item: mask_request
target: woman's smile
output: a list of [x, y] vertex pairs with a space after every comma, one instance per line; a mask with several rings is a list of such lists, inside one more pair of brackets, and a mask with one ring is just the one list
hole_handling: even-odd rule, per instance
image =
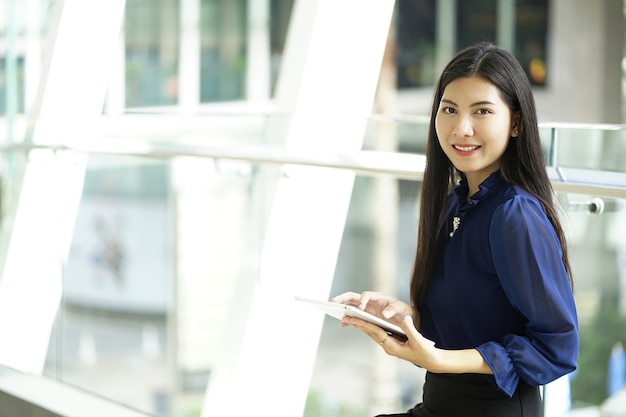
[[453, 145], [454, 149], [458, 151], [458, 153], [463, 154], [469, 154], [479, 149], [481, 147], [478, 145]]

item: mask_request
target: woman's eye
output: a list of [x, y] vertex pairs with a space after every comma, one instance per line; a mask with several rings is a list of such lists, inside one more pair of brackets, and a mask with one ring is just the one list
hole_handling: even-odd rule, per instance
[[445, 107], [442, 109], [443, 113], [448, 114], [454, 114], [455, 112], [455, 110], [453, 108], [449, 107]]
[[484, 108], [477, 110], [477, 114], [481, 115], [485, 115], [490, 113], [492, 112], [488, 109]]

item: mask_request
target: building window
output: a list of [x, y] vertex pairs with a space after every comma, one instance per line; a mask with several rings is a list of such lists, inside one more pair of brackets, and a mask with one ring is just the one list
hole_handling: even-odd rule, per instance
[[433, 85], [437, 76], [435, 67], [436, 29], [436, 0], [397, 0], [394, 20], [397, 46], [397, 85], [399, 89]]
[[548, 10], [547, 0], [515, 0], [514, 18], [512, 22], [498, 22], [498, 0], [474, 0], [470, 2], [464, 1], [457, 1], [457, 51], [478, 41], [488, 41], [497, 43], [498, 37], [497, 29], [499, 23], [505, 26], [514, 24], [514, 44], [512, 51], [522, 65], [532, 84], [536, 86], [546, 85], [546, 53]]
[[271, 0], [270, 5], [270, 41], [271, 67], [270, 71], [271, 75], [271, 86], [272, 96], [274, 96], [280, 67], [284, 50], [288, 27], [293, 7], [294, 0]]
[[178, 63], [178, 0], [157, 0], [153, 1], [127, 0], [125, 11], [126, 67], [126, 107], [132, 107], [176, 104], [178, 97], [177, 81]]
[[532, 84], [536, 86], [546, 85], [547, 76], [546, 66], [547, 48], [548, 0], [516, 0], [513, 5], [514, 11], [511, 21], [499, 22], [499, 0], [456, 1], [451, 16], [437, 16], [439, 0], [398, 0], [396, 4], [395, 26], [398, 47], [397, 64], [398, 89], [433, 86], [440, 69], [436, 67], [436, 50], [441, 39], [437, 39], [437, 22], [446, 22], [455, 33], [453, 49], [458, 51], [470, 45], [480, 41], [498, 42], [498, 27], [512, 28], [514, 32], [512, 51], [522, 64]]
[[201, 0], [201, 21], [200, 25], [201, 47], [200, 81], [201, 85], [200, 102], [209, 102], [244, 99], [245, 93], [247, 32], [247, 0], [226, 1], [214, 0]]
[[548, 0], [526, 0], [522, 1], [518, 0], [516, 6], [515, 54], [524, 67], [533, 85], [541, 86], [546, 85], [547, 75], [547, 40], [548, 18]]
[[466, 1], [457, 1], [456, 12], [456, 49], [460, 50], [477, 42], [482, 41], [496, 42], [497, 36], [496, 30], [497, 26], [497, 6], [498, 0], [474, 0], [470, 2]]
[[24, 57], [2, 57], [0, 60], [0, 115], [4, 115], [8, 114], [13, 116], [17, 113], [22, 113], [25, 111], [24, 100]]

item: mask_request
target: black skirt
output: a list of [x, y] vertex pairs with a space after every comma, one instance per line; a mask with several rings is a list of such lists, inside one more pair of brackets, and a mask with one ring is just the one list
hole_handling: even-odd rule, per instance
[[488, 417], [543, 417], [543, 405], [538, 387], [529, 385], [520, 381], [519, 385], [513, 396], [509, 397], [494, 387], [484, 375], [472, 374], [436, 374], [427, 372], [423, 392], [423, 402], [405, 413], [380, 415], [378, 417]]

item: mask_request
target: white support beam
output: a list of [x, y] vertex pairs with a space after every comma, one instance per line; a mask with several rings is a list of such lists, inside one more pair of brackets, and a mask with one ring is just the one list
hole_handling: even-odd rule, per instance
[[122, 115], [126, 109], [126, 38], [124, 25], [123, 22], [116, 44], [115, 51], [112, 55], [111, 64], [111, 68], [105, 104], [105, 113], [108, 115]]
[[26, 19], [25, 32], [24, 71], [24, 89], [25, 113], [31, 109], [35, 99], [39, 80], [39, 76], [41, 73], [41, 63], [42, 39], [41, 30], [43, 18], [43, 6], [41, 1], [33, 0], [25, 0], [24, 5], [28, 18]]
[[497, 28], [496, 39], [499, 46], [507, 49], [510, 51], [515, 51], [515, 41], [516, 19], [516, 5], [514, 0], [498, 0], [497, 7]]
[[[223, 335], [222, 362], [212, 371], [202, 412], [203, 416], [230, 415], [249, 415], [251, 406], [254, 414], [290, 417], [302, 416], [305, 404], [324, 316], [294, 302], [294, 294], [327, 299], [330, 292], [354, 179], [353, 173], [331, 169], [299, 166], [285, 166], [285, 177], [278, 181], [264, 243], [258, 285], [235, 299], [229, 335]], [[271, 143], [284, 144], [286, 149], [345, 152], [361, 149], [367, 118], [371, 113], [384, 50], [394, 7], [394, 0], [297, 0], [294, 5], [278, 84], [276, 101], [277, 119], [270, 127]], [[240, 301], [251, 299], [248, 305]]]
[[270, 0], [248, 0], [248, 16], [247, 55], [246, 78], [246, 99], [253, 102], [265, 102], [269, 100], [270, 96], [271, 72], [270, 29]]
[[[0, 289], [0, 331], [6, 343], [0, 343], [0, 363], [25, 372], [42, 373], [51, 330], [61, 298], [62, 288], [62, 267], [67, 254], [82, 188], [86, 159], [70, 152], [52, 152], [44, 150], [32, 150], [26, 163], [19, 197], [9, 210], [9, 216], [13, 218], [12, 233], [4, 238], [8, 241]], [[119, 33], [125, 0], [56, 0], [49, 28], [47, 51], [42, 67], [42, 76], [28, 121], [29, 127], [25, 141], [40, 144], [87, 140], [95, 134], [95, 123], [101, 114], [109, 75], [109, 65]]]
[[197, 111], [200, 104], [200, 97], [201, 79], [200, 72], [201, 68], [200, 61], [201, 44], [200, 37], [200, 10], [201, 4], [200, 0], [180, 0], [179, 6], [180, 14], [179, 66], [178, 75], [178, 104], [181, 112], [192, 112]]
[[446, 64], [454, 55], [457, 47], [456, 43], [457, 11], [456, 0], [437, 0], [436, 5], [436, 66], [435, 70], [437, 74], [444, 68]]

